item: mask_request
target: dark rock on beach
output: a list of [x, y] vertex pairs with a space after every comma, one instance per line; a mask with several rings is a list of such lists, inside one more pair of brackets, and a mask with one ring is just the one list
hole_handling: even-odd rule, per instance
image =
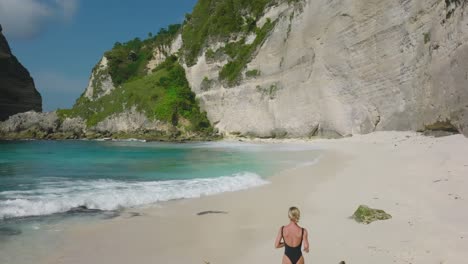
[[226, 214], [229, 212], [223, 211], [215, 211], [212, 210], [208, 211], [204, 211], [197, 213], [197, 215], [201, 216], [199, 215], [214, 214]]

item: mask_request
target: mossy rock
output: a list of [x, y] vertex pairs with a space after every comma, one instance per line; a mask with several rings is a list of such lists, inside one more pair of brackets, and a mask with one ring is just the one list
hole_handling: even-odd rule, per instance
[[369, 224], [372, 222], [379, 220], [385, 220], [390, 219], [393, 217], [391, 215], [387, 213], [383, 210], [370, 208], [368, 206], [364, 205], [360, 205], [357, 210], [356, 210], [352, 216], [353, 219], [360, 223]]
[[457, 128], [452, 124], [451, 120], [445, 119], [447, 120], [440, 121], [436, 121], [436, 122], [431, 124], [425, 125], [425, 131], [443, 131], [455, 133], [459, 133]]

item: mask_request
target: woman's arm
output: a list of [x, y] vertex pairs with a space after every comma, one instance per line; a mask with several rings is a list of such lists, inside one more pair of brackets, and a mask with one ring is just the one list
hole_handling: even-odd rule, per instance
[[283, 228], [280, 228], [275, 241], [275, 248], [279, 248], [284, 247], [284, 243], [282, 241], [281, 243], [282, 236], [281, 231], [282, 231], [281, 229]]
[[306, 229], [304, 229], [303, 243], [304, 245], [304, 251], [308, 253], [309, 251], [308, 233]]

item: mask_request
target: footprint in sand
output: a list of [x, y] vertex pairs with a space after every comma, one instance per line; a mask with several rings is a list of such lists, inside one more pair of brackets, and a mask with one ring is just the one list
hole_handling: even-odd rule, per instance
[[454, 199], [457, 200], [461, 200], [461, 197], [459, 195], [450, 193], [447, 195], [450, 196]]

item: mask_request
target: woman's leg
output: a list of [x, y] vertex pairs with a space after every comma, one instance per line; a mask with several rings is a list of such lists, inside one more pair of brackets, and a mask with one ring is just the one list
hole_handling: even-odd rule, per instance
[[304, 258], [305, 257], [301, 256], [297, 263], [298, 264], [304, 264], [305, 262]]

